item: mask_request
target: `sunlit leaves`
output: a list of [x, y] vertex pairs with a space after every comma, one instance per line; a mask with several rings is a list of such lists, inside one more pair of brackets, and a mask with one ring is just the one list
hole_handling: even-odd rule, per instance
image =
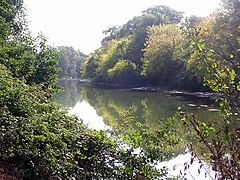
[[0, 148], [1, 163], [6, 163], [10, 166], [23, 171], [18, 177], [21, 178], [42, 178], [47, 179], [54, 177], [67, 179], [72, 178], [104, 178], [111, 179], [113, 176], [119, 179], [123, 179], [130, 176], [135, 177], [142, 172], [144, 177], [149, 177], [153, 179], [166, 174], [160, 174], [142, 155], [134, 153], [134, 149], [123, 149], [124, 144], [119, 138], [110, 138], [108, 132], [98, 131], [91, 131], [84, 126], [81, 121], [73, 117], [69, 117], [68, 114], [46, 97], [46, 93], [38, 86], [31, 86], [27, 85], [22, 81], [16, 78], [12, 77], [4, 66], [0, 65], [1, 84], [0, 95], [0, 127]]
[[133, 40], [133, 36], [126, 36], [126, 37], [118, 39], [114, 39], [105, 43], [97, 52], [96, 54], [91, 55], [87, 58], [85, 60], [83, 63], [82, 72], [85, 77], [89, 77], [98, 81], [100, 81], [105, 82], [103, 81], [109, 82], [116, 83], [114, 82], [123, 83], [132, 83], [131, 80], [135, 78], [139, 75], [137, 71], [137, 67], [135, 63], [133, 63], [131, 59], [127, 59], [127, 52], [129, 48], [129, 47]]
[[[143, 57], [143, 49], [145, 48], [145, 44], [148, 32], [148, 28], [152, 26], [157, 26], [170, 23], [175, 24], [179, 23], [183, 16], [183, 13], [174, 10], [166, 6], [154, 6], [156, 7], [149, 8], [142, 12], [142, 15], [137, 16], [130, 20], [126, 23], [121, 26], [110, 27], [108, 30], [104, 31], [105, 35], [107, 35], [102, 41], [102, 46], [90, 57], [95, 57], [85, 61], [83, 65], [83, 73], [85, 77], [89, 77], [97, 82], [105, 83], [120, 84], [124, 83], [129, 85], [136, 84], [142, 84], [144, 79], [140, 74], [143, 68], [143, 61], [141, 60]], [[126, 74], [131, 74], [128, 79], [124, 76], [117, 76], [115, 80], [112, 73], [108, 72], [113, 72], [114, 67], [120, 60], [127, 60], [132, 65], [137, 67], [133, 69]], [[87, 72], [85, 67], [88, 67], [89, 70]], [[121, 74], [121, 72], [113, 74]]]
[[167, 67], [168, 69], [167, 64], [172, 61], [176, 61], [178, 59], [177, 54], [181, 47], [180, 44], [182, 40], [182, 37], [180, 29], [175, 25], [168, 24], [170, 25], [153, 26], [149, 28], [149, 32], [148, 39], [146, 43], [146, 46], [143, 52], [144, 52], [143, 65], [143, 72], [141, 72], [147, 76], [159, 76]]
[[[239, 177], [239, 166], [240, 168], [239, 159], [239, 150], [238, 133], [237, 131], [239, 123], [235, 120], [239, 118], [239, 80], [239, 65], [237, 55], [239, 43], [236, 43], [239, 35], [232, 33], [238, 31], [232, 21], [233, 19], [226, 23], [224, 17], [216, 17], [207, 32], [209, 33], [201, 33], [202, 30], [197, 28], [193, 29], [192, 28], [188, 29], [190, 33], [188, 33], [192, 45], [191, 47], [194, 51], [195, 60], [201, 70], [205, 70], [204, 75], [204, 85], [209, 86], [213, 92], [225, 94], [222, 98], [218, 100], [221, 111], [225, 116], [221, 119], [224, 123], [220, 128], [212, 129], [210, 124], [206, 124], [199, 120], [197, 118], [193, 113], [191, 118], [183, 117], [185, 124], [190, 125], [192, 130], [196, 133], [196, 137], [203, 146], [201, 153], [206, 157], [211, 159], [211, 164], [214, 170], [218, 171], [218, 175], [223, 179], [234, 179]], [[214, 130], [215, 134], [210, 135], [210, 131]], [[195, 29], [198, 29], [197, 34], [196, 33]], [[232, 2], [231, 0], [227, 1], [228, 2]], [[204, 23], [200, 23], [202, 26]], [[207, 155], [209, 152], [210, 156]]]
[[[86, 128], [79, 119], [73, 116], [69, 116], [64, 110], [53, 102], [51, 98], [56, 89], [56, 85], [58, 69], [54, 68], [57, 64], [58, 54], [55, 49], [47, 44], [47, 39], [40, 34], [36, 39], [21, 33], [21, 37], [11, 33], [7, 42], [5, 38], [10, 34], [1, 34], [0, 61], [0, 158], [0, 164], [2, 172], [11, 168], [11, 175], [19, 179], [109, 179], [113, 178], [120, 179], [137, 179], [141, 177], [152, 179], [156, 179], [166, 175], [165, 170], [159, 171], [150, 163], [162, 156], [153, 147], [151, 152], [147, 154], [136, 154], [133, 147], [126, 149], [123, 148], [124, 144], [121, 138], [110, 138], [109, 133], [101, 131], [93, 131]], [[136, 70], [136, 65], [126, 57], [126, 53], [128, 46], [131, 41], [131, 36], [114, 40], [104, 47], [99, 50], [97, 55], [94, 55], [85, 61], [85, 64], [93, 62], [90, 67], [94, 73], [99, 73], [98, 76], [106, 79], [121, 76], [126, 76], [127, 73]], [[2, 31], [9, 30], [11, 26], [4, 21], [0, 21], [1, 25], [7, 27]], [[154, 139], [163, 137], [165, 139], [166, 135], [161, 131]], [[140, 143], [138, 136], [134, 136], [134, 141]], [[16, 10], [15, 4], [11, 4], [12, 11]], [[138, 131], [133, 131], [133, 135], [140, 135]], [[171, 145], [175, 144], [175, 140], [170, 140]], [[141, 124], [137, 124], [137, 128], [142, 129]], [[89, 67], [86, 67], [85, 72], [88, 73]], [[23, 1], [13, 1], [13, 3], [19, 2]], [[148, 133], [143, 133], [146, 137]], [[166, 132], [170, 133], [171, 129]]]
[[61, 78], [65, 77], [70, 78], [68, 77], [79, 78], [80, 76], [80, 68], [82, 61], [83, 58], [86, 57], [84, 54], [79, 51], [74, 50], [73, 47], [61, 46], [59, 48], [58, 46], [59, 54], [60, 54], [58, 66], [59, 67], [61, 68], [61, 72], [59, 72], [59, 77]]

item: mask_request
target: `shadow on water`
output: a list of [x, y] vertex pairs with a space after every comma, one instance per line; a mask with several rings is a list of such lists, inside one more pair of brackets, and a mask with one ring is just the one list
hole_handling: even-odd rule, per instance
[[[128, 112], [131, 107], [133, 107], [131, 113], [135, 118], [138, 121], [142, 123], [146, 123], [149, 127], [154, 128], [160, 123], [164, 122], [164, 119], [175, 116], [180, 106], [182, 111], [189, 112], [195, 112], [198, 118], [206, 122], [210, 121], [213, 122], [218, 121], [221, 113], [217, 111], [217, 107], [213, 100], [206, 98], [201, 98], [188, 95], [182, 95], [163, 92], [135, 92], [128, 89], [100, 89], [92, 87], [89, 83], [77, 80], [62, 80], [58, 83], [63, 87], [64, 92], [60, 93], [56, 98], [57, 102], [63, 105], [64, 107], [74, 109], [76, 113], [79, 111], [84, 112], [84, 108], [92, 107], [92, 108], [98, 116], [103, 118], [104, 123], [109, 126], [113, 126], [115, 124], [119, 124], [121, 120], [118, 115]], [[183, 127], [180, 121], [174, 125], [176, 125], [180, 132]], [[81, 110], [77, 109], [76, 105], [81, 106]], [[89, 113], [90, 120], [94, 121], [91, 117], [91, 113]], [[212, 110], [216, 110], [213, 113]]]
[[[60, 93], [56, 98], [57, 102], [70, 109], [71, 114], [74, 114], [81, 118], [85, 123], [89, 124], [90, 128], [99, 129], [105, 128], [107, 126], [112, 126], [117, 124], [121, 124], [121, 119], [119, 115], [127, 112], [132, 106], [131, 113], [139, 122], [147, 124], [151, 128], [157, 128], [159, 123], [164, 123], [165, 119], [175, 116], [178, 109], [180, 106], [182, 111], [191, 112], [195, 112], [198, 118], [206, 122], [214, 122], [220, 120], [221, 113], [217, 111], [217, 107], [213, 100], [206, 98], [201, 98], [188, 95], [182, 95], [163, 92], [138, 92], [127, 89], [98, 89], [93, 87], [88, 83], [76, 80], [62, 80], [58, 83], [63, 87], [64, 92]], [[179, 158], [179, 155], [189, 156], [186, 152], [186, 144], [184, 143], [190, 141], [197, 146], [197, 142], [193, 140], [190, 132], [182, 124], [181, 120], [179, 118], [174, 125], [178, 133], [178, 136], [182, 138], [183, 142], [179, 146], [174, 149], [169, 149], [169, 153], [172, 153], [175, 158]]]

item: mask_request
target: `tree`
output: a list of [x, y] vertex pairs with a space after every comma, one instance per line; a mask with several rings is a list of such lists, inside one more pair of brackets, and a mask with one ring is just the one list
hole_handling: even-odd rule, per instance
[[144, 54], [144, 58], [142, 59], [143, 63], [143, 69], [142, 74], [146, 76], [150, 84], [158, 84], [172, 86], [178, 88], [182, 87], [186, 87], [191, 88], [184, 83], [187, 78], [190, 85], [191, 77], [183, 74], [187, 74], [186, 70], [185, 63], [182, 57], [182, 49], [185, 42], [184, 36], [183, 36], [181, 31], [178, 26], [171, 24], [165, 24], [167, 25], [153, 26], [149, 29], [149, 33], [145, 49], [143, 50]]
[[[106, 80], [112, 83], [118, 83], [118, 81], [124, 81], [130, 85], [133, 84], [144, 84], [144, 78], [140, 75], [142, 68], [143, 63], [141, 60], [143, 57], [143, 49], [144, 49], [147, 36], [147, 29], [154, 25], [158, 25], [166, 23], [179, 23], [182, 18], [182, 13], [174, 10], [165, 6], [155, 6], [157, 7], [150, 8], [143, 12], [141, 16], [137, 16], [130, 20], [126, 23], [121, 26], [117, 27], [111, 27], [104, 32], [106, 36], [102, 41], [102, 47], [94, 54], [99, 54], [93, 57], [95, 57], [94, 63], [88, 59], [89, 63], [97, 65], [95, 72], [96, 78], [98, 82]], [[120, 65], [126, 64], [120, 67], [126, 67], [128, 61], [128, 67], [133, 66], [128, 70], [132, 69], [133, 73], [131, 73], [132, 78], [128, 78], [128, 82], [125, 80], [120, 78], [120, 76], [116, 79], [113, 78], [113, 73], [107, 73], [112, 72], [114, 68], [114, 74], [123, 74], [123, 71], [119, 69]], [[87, 61], [85, 61], [85, 67], [87, 67]], [[111, 74], [111, 79], [107, 76]], [[118, 73], [117, 70], [122, 71]], [[123, 75], [122, 78], [126, 77]]]
[[177, 26], [173, 25], [163, 25], [161, 26], [153, 26], [149, 28], [149, 32], [148, 39], [146, 43], [146, 47], [144, 50], [144, 60], [143, 58], [144, 66], [144, 71], [143, 73], [150, 76], [161, 76], [160, 73], [162, 72], [167, 68], [163, 66], [174, 59], [177, 60], [177, 52], [180, 47], [179, 47], [182, 38], [180, 29]]
[[[162, 17], [166, 22], [164, 23], [174, 24], [178, 24], [181, 20], [183, 17], [183, 12], [179, 12], [172, 9], [166, 6], [154, 6], [156, 7], [149, 8], [144, 11], [143, 10], [143, 14], [149, 14]], [[163, 23], [159, 23], [157, 24], [161, 24]], [[155, 23], [154, 25], [156, 25]]]
[[[191, 18], [186, 19], [186, 25], [183, 25], [185, 30], [185, 37], [194, 37], [196, 41], [202, 41], [200, 49], [210, 49], [220, 56], [213, 58], [215, 62], [213, 62], [219, 66], [233, 65], [234, 61], [232, 58], [232, 54], [235, 54], [236, 48], [238, 48], [238, 43], [237, 39], [239, 32], [238, 24], [236, 23], [240, 20], [238, 15], [237, 17], [239, 2], [233, 0], [228, 0], [226, 1], [222, 1], [222, 5], [220, 9], [211, 15], [207, 17], [201, 19], [197, 24], [193, 23]], [[196, 52], [192, 50], [193, 45], [191, 39], [190, 41], [186, 40], [184, 47], [185, 55], [186, 53], [185, 60], [186, 58], [185, 64], [188, 71], [192, 76], [196, 76], [201, 85], [203, 83], [202, 78], [208, 76], [209, 72], [208, 68], [202, 66], [209, 66], [209, 64], [202, 63], [201, 58], [200, 59]]]
[[97, 77], [96, 71], [97, 67], [96, 56], [98, 55], [91, 54], [86, 58], [84, 59], [81, 67], [81, 72], [80, 70], [82, 77], [87, 78], [93, 79]]
[[198, 25], [199, 25], [199, 23], [205, 18], [201, 17], [198, 17], [194, 15], [189, 16], [191, 17], [186, 17], [185, 20], [186, 21], [189, 23], [189, 26], [194, 27]]
[[75, 51], [72, 47], [60, 46], [58, 48], [60, 55], [58, 67], [62, 69], [63, 70], [59, 73], [59, 77], [70, 77], [79, 78], [80, 76], [80, 68], [83, 58], [84, 58], [87, 56], [85, 55], [79, 51]]
[[136, 69], [136, 65], [131, 62], [127, 60], [122, 60], [120, 59], [115, 65], [115, 66], [107, 71], [109, 78], [114, 80], [115, 81], [119, 82], [117, 83], [122, 83], [126, 82], [128, 83], [132, 81], [137, 76]]
[[0, 63], [6, 66], [11, 72], [14, 77], [23, 79], [29, 84], [41, 84], [45, 90], [49, 90], [50, 94], [54, 92], [57, 88], [57, 75], [58, 69], [54, 68], [57, 64], [58, 55], [56, 52], [55, 48], [51, 47], [48, 45], [45, 37], [41, 35], [35, 38], [31, 37], [26, 23], [25, 16], [23, 9], [23, 3], [21, 0], [17, 1], [11, 1], [4, 1], [2, 2], [0, 22], [3, 29], [1, 32], [0, 49]]
[[154, 25], [158, 25], [166, 23], [169, 24], [176, 24], [180, 22], [183, 17], [183, 13], [181, 12], [176, 11], [166, 6], [155, 6], [142, 11], [142, 16], [137, 16], [130, 20], [125, 24], [121, 26], [117, 27], [111, 27], [107, 30], [105, 31], [104, 32], [106, 36], [103, 40], [103, 44], [104, 42], [112, 39], [121, 38], [125, 36], [137, 34], [138, 32], [143, 30], [147, 33], [147, 27], [153, 26]]
[[[215, 178], [222, 179], [239, 179], [240, 175], [239, 174], [240, 168], [239, 149], [240, 145], [239, 140], [239, 124], [237, 121], [239, 117], [240, 98], [239, 94], [240, 88], [240, 80], [239, 75], [240, 71], [239, 66], [239, 50], [238, 50], [240, 42], [239, 31], [239, 24], [235, 24], [236, 17], [234, 16], [225, 22], [227, 15], [238, 13], [234, 9], [239, 6], [234, 6], [235, 8], [229, 8], [229, 5], [239, 5], [239, 1], [223, 1], [225, 3], [223, 11], [217, 13], [222, 13], [225, 15], [221, 17], [217, 16], [217, 18], [203, 21], [201, 28], [192, 28], [186, 27], [189, 39], [198, 66], [200, 70], [204, 69], [205, 73], [204, 78], [204, 85], [210, 87], [212, 91], [225, 95], [220, 99], [218, 99], [219, 105], [224, 115], [219, 121], [213, 123], [225, 122], [216, 128], [214, 128], [212, 123], [206, 124], [193, 113], [189, 114], [181, 111], [182, 119], [186, 125], [187, 123], [191, 130], [195, 133], [201, 147], [201, 154], [206, 160], [210, 162], [212, 169], [216, 171], [216, 175]], [[192, 160], [196, 157], [200, 160], [199, 155], [195, 154]], [[214, 21], [210, 25], [206, 26], [210, 21]], [[208, 29], [204, 32], [203, 28], [205, 28], [208, 27]], [[196, 150], [192, 148], [194, 154]], [[218, 28], [222, 26], [222, 30]]]
[[41, 84], [46, 90], [53, 91], [57, 89], [57, 81], [58, 77], [57, 74], [59, 70], [55, 68], [58, 62], [58, 55], [55, 48], [48, 45], [45, 37], [40, 34], [37, 38], [33, 38], [30, 36], [25, 36], [25, 40], [18, 40], [22, 37], [16, 37], [5, 42], [4, 46], [0, 47], [0, 63], [5, 65], [11, 72], [14, 77], [23, 79], [29, 84]]
[[229, 59], [229, 54], [233, 54], [236, 52], [234, 52], [237, 46], [238, 48], [238, 43], [237, 38], [239, 34], [240, 15], [239, 14], [240, 4], [239, 0], [222, 0], [221, 6], [220, 10], [219, 10], [209, 17], [204, 20], [199, 24], [198, 29], [201, 27], [202, 29], [200, 33], [201, 34], [203, 34], [202, 38], [205, 42], [206, 47], [212, 49], [223, 56], [225, 59]]
[[[120, 137], [116, 134], [115, 138], [110, 138], [108, 132], [90, 130], [83, 125], [82, 121], [73, 116], [69, 116], [67, 112], [53, 101], [52, 97], [56, 91], [57, 77], [58, 70], [56, 67], [58, 59], [58, 55], [56, 49], [48, 45], [45, 38], [41, 36], [34, 38], [22, 32], [17, 35], [11, 30], [11, 21], [8, 22], [8, 17], [1, 17], [0, 25], [1, 29], [0, 50], [0, 168], [1, 170], [0, 179], [109, 179], [113, 178], [120, 179], [133, 179], [144, 178], [155, 179], [166, 175], [165, 169], [158, 170], [153, 165], [153, 160], [158, 159], [165, 158], [163, 153], [154, 152], [154, 156], [150, 152], [147, 156], [144, 150], [142, 153], [135, 153], [136, 144], [130, 143], [128, 148], [123, 148], [125, 145]], [[114, 44], [113, 50], [109, 47], [101, 56], [108, 56], [117, 61], [110, 67], [114, 67], [121, 57], [127, 43], [126, 39]], [[1, 6], [0, 10], [14, 10], [15, 2], [21, 1], [3, 1], [7, 6]], [[166, 126], [158, 134], [172, 134], [172, 129]], [[108, 60], [108, 57], [100, 57], [104, 60]], [[151, 136], [152, 139], [156, 139], [156, 136]], [[114, 53], [114, 48], [119, 50]], [[176, 141], [171, 141], [170, 146]], [[166, 136], [160, 136], [164, 139]], [[164, 142], [165, 140], [158, 140]]]
[[221, 9], [220, 14], [223, 16], [218, 18], [224, 19], [233, 27], [233, 31], [236, 31], [236, 28], [237, 30], [240, 23], [240, 14], [239, 10], [240, 8], [240, 4], [239, 0], [221, 0]]
[[126, 37], [118, 39], [114, 39], [105, 43], [95, 54], [91, 55], [87, 58], [86, 58], [84, 64], [83, 62], [82, 72], [85, 78], [86, 77], [91, 77], [98, 82], [115, 83], [123, 84], [127, 83], [130, 84], [135, 82], [138, 78], [139, 74], [137, 71], [135, 63], [133, 63], [131, 59], [128, 59], [127, 52], [129, 46], [132, 42], [132, 36], [126, 36]]
[[5, 0], [0, 2], [1, 9], [0, 14], [0, 21], [2, 25], [0, 29], [1, 35], [5, 34], [6, 35], [3, 39], [7, 38], [10, 32], [15, 35], [19, 35], [22, 34], [23, 30], [25, 30], [26, 26], [25, 15], [23, 12], [23, 0]]

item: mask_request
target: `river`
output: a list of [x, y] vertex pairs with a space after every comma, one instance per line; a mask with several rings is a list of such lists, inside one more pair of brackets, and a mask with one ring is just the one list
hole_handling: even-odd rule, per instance
[[[213, 102], [215, 101], [208, 98], [202, 98], [190, 95], [185, 95], [181, 93], [159, 92], [153, 92], [133, 91], [130, 89], [101, 89], [92, 87], [88, 82], [77, 80], [60, 80], [59, 84], [63, 87], [64, 92], [60, 93], [56, 98], [56, 101], [69, 109], [69, 113], [76, 115], [83, 120], [83, 122], [89, 126], [89, 128], [100, 130], [110, 128], [112, 125], [121, 123], [121, 119], [119, 115], [129, 112], [135, 117], [137, 121], [147, 124], [150, 128], [156, 128], [159, 122], [164, 122], [164, 119], [174, 116], [179, 108], [180, 106], [182, 111], [191, 112], [195, 112], [198, 118], [206, 122], [210, 121], [213, 122], [218, 120], [221, 115], [217, 108], [217, 105]], [[190, 161], [190, 154], [186, 148], [186, 144], [182, 144], [182, 146], [178, 146], [178, 148], [174, 150], [172, 159], [167, 162], [163, 162], [158, 166], [167, 166], [170, 170], [170, 175], [179, 175], [181, 169], [183, 173], [183, 164]], [[196, 161], [186, 172], [185, 178], [190, 179], [212, 179], [209, 177], [205, 178], [205, 174], [201, 173], [199, 176], [198, 169], [200, 165]], [[177, 130], [180, 137], [186, 142], [190, 141], [194, 143], [192, 137], [187, 128], [183, 126], [181, 121], [179, 120], [174, 126]], [[175, 170], [172, 169], [176, 166]]]

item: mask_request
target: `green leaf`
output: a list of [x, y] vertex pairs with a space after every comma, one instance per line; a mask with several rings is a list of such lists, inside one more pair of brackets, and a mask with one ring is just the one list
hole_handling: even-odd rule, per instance
[[230, 80], [233, 81], [235, 80], [236, 74], [234, 70], [232, 69], [230, 73]]
[[237, 91], [240, 91], [240, 84], [238, 84], [236, 88], [237, 88]]

